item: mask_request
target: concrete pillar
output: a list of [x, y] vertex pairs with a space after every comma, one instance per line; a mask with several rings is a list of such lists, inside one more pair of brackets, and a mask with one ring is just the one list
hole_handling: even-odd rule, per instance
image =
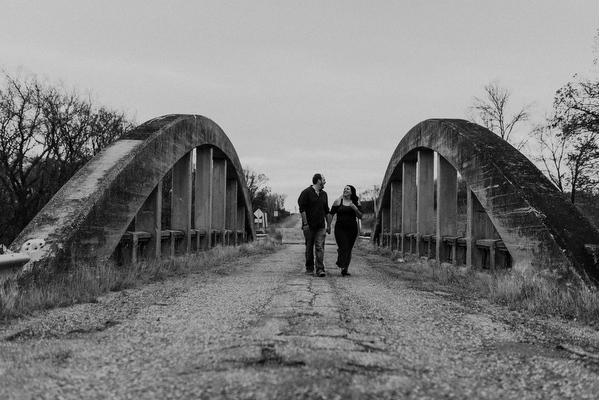
[[139, 242], [138, 237], [138, 233], [136, 232], [132, 232], [131, 247], [132, 245], [131, 262], [132, 264], [136, 264], [138, 261]]
[[191, 251], [191, 230], [192, 208], [192, 193], [191, 174], [192, 170], [191, 159], [191, 153], [187, 153], [173, 166], [172, 173], [172, 187], [171, 210], [171, 229], [183, 231], [184, 235], [181, 249], [187, 253]]
[[219, 240], [220, 244], [225, 245], [226, 215], [226, 195], [227, 181], [226, 177], [227, 167], [227, 159], [213, 159], [213, 191], [212, 214], [212, 228], [220, 232], [220, 238]]
[[389, 241], [390, 231], [390, 221], [391, 223], [390, 214], [390, 209], [387, 205], [387, 207], [383, 207], [381, 211], [382, 227], [382, 240], [381, 245], [384, 247], [389, 247], [390, 245]]
[[410, 248], [409, 239], [405, 236], [410, 233], [416, 233], [417, 223], [417, 213], [416, 168], [416, 162], [408, 161], [403, 163], [402, 180], [402, 218], [401, 216], [402, 226], [401, 249], [402, 253], [408, 252]]
[[237, 214], [237, 228], [236, 228], [239, 233], [240, 237], [239, 240], [241, 243], [245, 242], [245, 237], [246, 211], [245, 207], [244, 207], [238, 203]]
[[198, 147], [196, 151], [195, 202], [195, 229], [206, 231], [206, 235], [203, 241], [204, 250], [209, 249], [212, 245], [211, 241], [213, 189], [213, 149], [210, 147]]
[[391, 248], [394, 250], [401, 246], [396, 245], [395, 234], [400, 233], [402, 229], [401, 219], [402, 215], [402, 181], [392, 181], [391, 184], [390, 212], [390, 216]]
[[227, 179], [226, 196], [226, 229], [231, 231], [229, 240], [230, 240], [229, 244], [237, 245], [237, 207], [238, 187], [238, 183], [236, 179]]
[[435, 218], [434, 207], [434, 152], [429, 150], [420, 150], [418, 153], [418, 164], [417, 207], [417, 247], [419, 255], [427, 254], [426, 245], [422, 240], [422, 235], [429, 235], [434, 234], [435, 227], [434, 216]]
[[150, 233], [151, 237], [147, 243], [143, 256], [150, 258], [159, 258], [161, 255], [161, 224], [162, 202], [162, 182], [161, 180], [145, 201], [136, 216], [135, 227], [136, 231], [141, 231]]
[[457, 218], [457, 172], [449, 162], [444, 158], [438, 155], [437, 172], [437, 207], [436, 230], [436, 258], [438, 262], [446, 262], [449, 256], [448, 251], [448, 246], [441, 240], [445, 236], [456, 236]]
[[492, 223], [486, 212], [477, 198], [471, 190], [468, 190], [467, 225], [467, 241], [466, 264], [469, 267], [480, 268], [485, 267], [482, 265], [483, 257], [483, 253], [476, 248], [476, 241], [480, 239], [490, 239], [494, 238], [494, 228]]

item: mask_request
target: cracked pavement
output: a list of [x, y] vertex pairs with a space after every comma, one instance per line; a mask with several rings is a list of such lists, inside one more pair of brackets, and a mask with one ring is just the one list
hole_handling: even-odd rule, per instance
[[458, 398], [463, 399], [574, 399], [595, 398], [599, 388], [597, 362], [560, 350], [555, 345], [565, 337], [578, 338], [578, 342], [599, 349], [599, 337], [593, 329], [553, 321], [550, 329], [538, 329], [550, 323], [517, 320], [508, 310], [482, 302], [465, 302], [447, 292], [418, 290], [398, 275], [390, 260], [356, 251], [350, 268], [352, 277], [342, 277], [334, 266], [336, 247], [327, 243], [325, 261], [328, 275], [322, 279], [303, 273], [303, 245], [285, 245], [276, 253], [239, 259], [189, 275], [102, 296], [97, 302], [46, 311], [0, 328], [0, 397], [6, 399], [392, 399]]

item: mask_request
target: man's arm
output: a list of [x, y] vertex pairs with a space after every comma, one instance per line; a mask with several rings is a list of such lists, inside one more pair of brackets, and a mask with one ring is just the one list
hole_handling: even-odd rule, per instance
[[330, 213], [327, 213], [326, 216], [326, 221], [327, 225], [326, 232], [329, 233], [331, 232], [331, 228], [332, 216]]
[[298, 204], [301, 217], [302, 221], [302, 229], [309, 229], [308, 221], [307, 216], [306, 210], [307, 202], [307, 195], [306, 190], [302, 191], [298, 199]]
[[304, 211], [301, 212], [302, 225], [302, 229], [309, 229], [309, 227], [306, 212]]

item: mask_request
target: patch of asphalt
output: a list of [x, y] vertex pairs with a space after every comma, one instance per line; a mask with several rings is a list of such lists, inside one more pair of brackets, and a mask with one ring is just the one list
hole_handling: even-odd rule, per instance
[[[599, 343], [597, 333], [564, 321], [529, 319], [498, 306], [460, 295], [455, 289], [440, 285], [423, 290], [403, 278], [391, 260], [355, 252], [349, 277], [341, 277], [337, 268], [328, 268], [324, 279], [303, 274], [303, 246], [289, 245], [272, 255], [248, 257], [208, 271], [103, 296], [95, 303], [47, 311], [2, 328], [1, 334], [12, 339], [0, 342], [0, 388], [7, 399], [36, 398], [186, 399], [371, 398], [435, 398], [490, 399], [595, 398], [599, 385], [593, 359], [554, 346], [569, 335], [582, 338], [591, 346]], [[335, 246], [327, 244], [325, 264], [335, 265]]]

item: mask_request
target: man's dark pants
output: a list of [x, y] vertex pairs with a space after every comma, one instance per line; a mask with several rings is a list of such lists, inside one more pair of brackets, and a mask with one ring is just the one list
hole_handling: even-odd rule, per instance
[[317, 273], [325, 270], [324, 263], [324, 247], [326, 236], [326, 231], [325, 227], [320, 229], [307, 229], [303, 230], [305, 241], [305, 247], [306, 245], [305, 254], [306, 260], [305, 264], [307, 272], [315, 269]]

